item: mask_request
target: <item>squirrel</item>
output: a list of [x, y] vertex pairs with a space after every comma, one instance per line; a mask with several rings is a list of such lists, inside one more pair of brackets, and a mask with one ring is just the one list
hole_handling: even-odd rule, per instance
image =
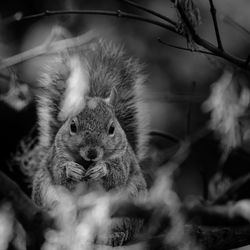
[[[133, 198], [144, 196], [147, 192], [146, 182], [138, 162], [146, 155], [148, 133], [147, 110], [143, 101], [143, 94], [146, 78], [143, 73], [143, 67], [138, 61], [126, 55], [121, 47], [96, 37], [91, 43], [75, 49], [57, 57], [48, 65], [40, 82], [41, 88], [37, 95], [38, 105], [39, 144], [47, 152], [38, 169], [33, 179], [32, 192], [33, 199], [37, 205], [45, 207], [49, 206], [46, 191], [49, 185], [61, 185], [70, 190], [74, 189], [77, 184], [82, 182], [99, 184], [107, 191], [125, 191], [128, 197]], [[106, 243], [115, 246], [123, 244], [131, 239], [140, 229], [142, 222], [135, 219], [124, 218], [122, 223], [115, 221], [111, 229], [111, 234]]]

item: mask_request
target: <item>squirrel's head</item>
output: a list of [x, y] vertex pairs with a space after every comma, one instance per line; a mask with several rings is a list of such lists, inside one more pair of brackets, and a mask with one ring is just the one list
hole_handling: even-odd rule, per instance
[[111, 95], [109, 98], [105, 99], [97, 97], [86, 97], [85, 106], [83, 110], [77, 115], [71, 118], [67, 119], [63, 126], [61, 128], [58, 133], [59, 139], [77, 161], [84, 164], [95, 162], [103, 159], [119, 157], [119, 155], [123, 155], [127, 147], [127, 141], [125, 133], [121, 127], [114, 113], [113, 102], [114, 96]]

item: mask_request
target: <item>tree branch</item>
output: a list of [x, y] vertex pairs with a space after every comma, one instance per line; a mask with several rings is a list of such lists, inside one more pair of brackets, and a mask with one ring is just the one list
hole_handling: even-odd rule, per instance
[[[247, 69], [249, 72], [250, 70], [249, 65], [246, 66], [246, 60], [235, 57], [227, 53], [223, 50], [219, 49], [215, 46], [209, 42], [203, 39], [198, 35], [189, 21], [179, 2], [177, 0], [176, 6], [183, 20], [187, 26], [189, 30], [193, 40], [196, 44], [201, 46], [211, 52], [215, 54], [219, 57], [223, 58], [228, 61], [240, 67], [240, 68]], [[172, 1], [174, 0], [170, 0]]]
[[202, 50], [191, 49], [187, 48], [174, 45], [167, 43], [163, 41], [159, 38], [157, 40], [162, 44], [170, 47], [186, 51], [192, 52], [196, 52], [200, 53], [205, 54], [216, 56], [217, 56], [217, 55], [208, 51]]
[[[70, 10], [72, 11], [64, 10], [59, 10], [53, 11], [47, 10], [47, 11], [32, 15], [20, 17], [19, 19], [15, 19], [14, 21], [21, 21], [39, 18], [46, 17], [44, 16], [60, 15], [83, 14], [112, 16], [120, 18], [126, 18], [140, 21], [145, 22], [161, 27], [179, 35], [184, 36], [184, 35], [179, 33], [176, 28], [171, 25], [152, 19], [129, 13], [124, 12], [119, 10], [115, 11], [91, 10]], [[246, 66], [246, 60], [235, 57], [226, 52], [219, 49], [214, 45], [198, 36], [186, 16], [184, 12], [177, 1], [177, 7], [184, 21], [189, 29], [193, 39], [196, 44], [206, 49], [211, 52], [211, 53], [228, 61], [243, 69], [250, 71], [249, 65]]]
[[34, 58], [38, 56], [39, 56], [56, 53], [63, 51], [70, 48], [77, 47], [83, 44], [85, 44], [91, 41], [95, 36], [94, 32], [89, 32], [80, 36], [72, 38], [65, 39], [49, 43], [45, 42], [45, 43], [32, 49], [25, 51], [21, 53], [5, 59], [2, 59], [0, 63], [0, 70], [23, 62]]
[[164, 16], [161, 14], [157, 12], [150, 9], [143, 7], [145, 6], [140, 5], [137, 3], [127, 0], [124, 0], [122, 1], [132, 6], [142, 10], [151, 14], [159, 18], [160, 18], [165, 21], [170, 23], [175, 26], [176, 26], [176, 22], [166, 16]]
[[218, 48], [221, 50], [223, 50], [223, 47], [220, 36], [218, 25], [216, 14], [216, 10], [213, 3], [213, 0], [209, 0], [210, 8], [211, 15], [213, 20], [214, 27], [217, 40]]
[[70, 10], [72, 11], [64, 10], [56, 10], [54, 11], [48, 10], [45, 11], [37, 14], [26, 16], [24, 16], [17, 20], [15, 21], [22, 21], [27, 20], [40, 18], [48, 16], [57, 15], [69, 15], [76, 14], [93, 15], [97, 15], [112, 16], [120, 18], [127, 18], [141, 21], [153, 24], [169, 30], [175, 33], [178, 33], [175, 28], [171, 25], [158, 21], [148, 18], [133, 14], [124, 12], [120, 10], [115, 11], [95, 10]]
[[[250, 31], [241, 25], [229, 16], [226, 15], [220, 12], [219, 14], [220, 14], [219, 16], [221, 20], [229, 25], [231, 25], [234, 29], [238, 31], [244, 36], [246, 41], [249, 42], [250, 32]], [[218, 11], [217, 12], [218, 14]]]

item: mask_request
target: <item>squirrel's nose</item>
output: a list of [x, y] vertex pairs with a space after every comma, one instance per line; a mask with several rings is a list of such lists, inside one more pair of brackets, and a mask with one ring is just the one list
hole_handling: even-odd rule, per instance
[[89, 161], [96, 161], [100, 160], [103, 156], [103, 150], [99, 147], [84, 147], [80, 149], [80, 155], [84, 160]]
[[98, 153], [96, 149], [94, 148], [90, 148], [86, 153], [86, 155], [88, 159], [93, 161], [98, 157]]

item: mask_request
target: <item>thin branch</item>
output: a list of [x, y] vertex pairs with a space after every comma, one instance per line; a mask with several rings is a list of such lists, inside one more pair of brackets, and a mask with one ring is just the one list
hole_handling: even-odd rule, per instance
[[160, 18], [165, 21], [170, 23], [175, 26], [176, 26], [176, 22], [166, 16], [164, 16], [161, 14], [157, 12], [142, 6], [142, 5], [139, 4], [128, 0], [124, 0], [122, 1], [132, 6], [142, 10], [151, 14], [159, 18]]
[[45, 42], [45, 43], [32, 49], [25, 51], [21, 53], [5, 59], [0, 60], [0, 70], [23, 62], [32, 59], [36, 57], [60, 52], [70, 48], [77, 47], [83, 44], [85, 44], [91, 41], [95, 36], [94, 32], [89, 32], [80, 36], [61, 40], [50, 43]]
[[249, 42], [250, 32], [250, 31], [231, 18], [231, 17], [224, 14], [220, 12], [219, 17], [222, 21], [230, 25], [238, 31], [244, 36], [246, 41]]
[[[245, 62], [246, 60], [235, 57], [227, 53], [223, 50], [219, 49], [215, 46], [209, 42], [203, 39], [198, 35], [189, 21], [179, 2], [177, 0], [176, 6], [183, 20], [187, 26], [189, 30], [193, 40], [196, 44], [201, 46], [206, 49], [215, 54], [219, 57], [223, 58], [228, 61], [244, 69], [250, 70], [249, 65], [246, 69], [246, 64]], [[170, 0], [172, 1], [174, 0]]]
[[[51, 11], [47, 10], [47, 11], [39, 13], [34, 15], [26, 16], [22, 17], [15, 21], [20, 21], [33, 19], [45, 17], [45, 16], [60, 15], [82, 14], [99, 15], [111, 16], [136, 20], [149, 23], [163, 28], [168, 30], [174, 33], [183, 36], [185, 35], [179, 33], [176, 28], [171, 25], [158, 21], [137, 15], [132, 14], [120, 11], [121, 10], [115, 11], [89, 10], [75, 10], [69, 11], [63, 10]], [[189, 21], [185, 13], [182, 9], [179, 3], [177, 1], [177, 7], [184, 21], [189, 29], [192, 36], [194, 42], [202, 47], [206, 49], [215, 55], [224, 59], [234, 64], [239, 67], [244, 69], [250, 71], [249, 64], [246, 68], [246, 60], [231, 55], [222, 50], [219, 49], [208, 41], [203, 39], [198, 35], [196, 33]]]
[[217, 55], [208, 51], [203, 50], [199, 50], [188, 48], [178, 46], [170, 44], [165, 42], [159, 38], [157, 40], [162, 44], [166, 45], [166, 46], [182, 50], [186, 51], [199, 53], [206, 54], [210, 55], [217, 56]]
[[[23, 62], [42, 55], [57, 53], [64, 50], [68, 48], [76, 47], [86, 43], [93, 39], [94, 35], [92, 34], [84, 34], [78, 37], [76, 37], [54, 42], [49, 44], [45, 43], [32, 49], [0, 61], [0, 70]], [[33, 15], [21, 17], [17, 21], [29, 20], [32, 19], [41, 18], [46, 16], [57, 15], [84, 14], [94, 14], [114, 16], [118, 17], [127, 18], [138, 20], [150, 23], [167, 29], [175, 33], [178, 33], [175, 28], [171, 25], [166, 24], [162, 22], [156, 21], [155, 20], [128, 13], [123, 12], [119, 10], [117, 11], [112, 11], [78, 10], [67, 11], [61, 10], [63, 11], [47, 11]]]
[[218, 25], [216, 14], [216, 8], [214, 6], [213, 0], [209, 0], [210, 8], [211, 15], [213, 20], [214, 27], [217, 40], [218, 48], [221, 50], [223, 50], [223, 47], [220, 36]]
[[171, 31], [175, 33], [178, 33], [175, 28], [171, 25], [158, 21], [148, 18], [133, 14], [124, 12], [120, 10], [115, 11], [95, 10], [69, 10], [71, 11], [65, 10], [57, 10], [53, 11], [47, 10], [43, 12], [36, 14], [22, 17], [18, 20], [16, 21], [21, 21], [33, 19], [40, 18], [47, 16], [58, 15], [67, 15], [78, 14], [97, 15], [112, 16], [122, 18], [126, 18], [133, 19], [153, 24], [162, 27]]
[[[53, 15], [79, 14], [87, 14], [106, 15], [132, 19], [138, 20], [150, 23], [159, 26], [175, 33], [184, 36], [178, 32], [173, 26], [157, 21], [132, 14], [123, 12], [119, 10], [117, 11], [109, 11], [87, 10], [65, 11], [61, 10], [55, 11], [50, 11], [46, 11], [35, 15], [21, 17], [20, 21], [30, 19], [48, 16]], [[194, 30], [189, 22], [189, 21], [182, 9], [180, 5], [177, 2], [177, 8], [179, 9], [180, 13], [184, 18], [183, 20], [186, 22], [193, 36], [194, 41], [199, 45], [205, 48], [220, 57], [221, 57], [242, 68], [245, 68], [245, 60], [234, 57], [231, 55], [220, 50], [212, 44], [205, 40], [199, 37]], [[250, 68], [246, 69], [250, 70]]]

